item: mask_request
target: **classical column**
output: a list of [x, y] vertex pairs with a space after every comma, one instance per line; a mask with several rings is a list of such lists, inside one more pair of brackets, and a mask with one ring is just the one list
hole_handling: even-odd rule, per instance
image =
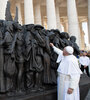
[[36, 0], [38, 1], [35, 1], [35, 7], [34, 5], [35, 13], [35, 17], [34, 15], [35, 19], [35, 24], [41, 24], [39, 25], [43, 24], [41, 22], [41, 11], [40, 4], [40, 0]]
[[56, 19], [55, 6], [55, 1], [53, 0], [46, 0], [46, 4], [47, 12], [47, 20], [48, 26], [47, 24], [49, 30], [50, 29], [56, 29], [56, 25], [57, 27], [56, 23]]
[[65, 30], [63, 31], [68, 32], [68, 23], [66, 22], [63, 23], [64, 29]]
[[88, 30], [89, 40], [89, 44], [90, 42], [90, 0], [88, 0]]
[[58, 29], [61, 31], [62, 31], [61, 27], [60, 18], [59, 9], [59, 5], [57, 3], [56, 8], [56, 16], [57, 28]]
[[5, 17], [5, 13], [7, 2], [9, 0], [0, 0], [0, 19], [3, 19], [4, 21]]
[[80, 28], [80, 32], [81, 42], [81, 48], [80, 46], [81, 50], [84, 50], [85, 46], [85, 42], [84, 37], [85, 34], [82, 28], [82, 22], [79, 23]]
[[18, 20], [21, 25], [22, 25], [22, 20], [21, 9], [21, 3], [19, 3], [15, 5], [18, 7]]
[[25, 20], [25, 24], [34, 24], [34, 19], [33, 6], [33, 0], [24, 0], [24, 10]]
[[78, 41], [76, 41], [79, 46], [80, 46], [80, 41], [79, 43], [80, 37], [80, 31], [79, 27], [78, 18], [76, 7], [76, 1], [74, 0], [67, 0], [67, 7], [68, 21], [68, 27], [69, 29], [68, 30], [71, 36], [74, 35], [72, 36], [76, 36], [77, 40]]

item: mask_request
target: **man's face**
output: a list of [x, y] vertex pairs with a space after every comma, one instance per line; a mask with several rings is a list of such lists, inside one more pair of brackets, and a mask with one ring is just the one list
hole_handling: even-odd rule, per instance
[[86, 56], [88, 54], [85, 52], [84, 51], [83, 56]]
[[67, 51], [66, 52], [65, 47], [63, 51], [63, 56], [65, 56], [69, 55]]

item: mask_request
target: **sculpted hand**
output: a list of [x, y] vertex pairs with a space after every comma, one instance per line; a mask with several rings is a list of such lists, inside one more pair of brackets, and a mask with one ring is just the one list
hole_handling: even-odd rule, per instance
[[72, 94], [73, 93], [73, 89], [71, 88], [69, 88], [67, 92], [68, 94]]
[[50, 43], [50, 46], [53, 47], [55, 45], [52, 43]]
[[13, 49], [12, 49], [8, 51], [10, 55], [11, 54], [13, 53]]

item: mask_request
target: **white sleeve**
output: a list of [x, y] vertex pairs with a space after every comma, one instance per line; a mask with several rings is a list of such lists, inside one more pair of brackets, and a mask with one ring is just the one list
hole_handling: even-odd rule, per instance
[[61, 53], [61, 56], [63, 51], [58, 48], [54, 46], [53, 45], [54, 52], [56, 52], [59, 56]]
[[69, 83], [69, 88], [76, 89], [78, 87], [80, 79], [80, 75], [79, 74], [77, 75], [71, 75], [70, 84]]

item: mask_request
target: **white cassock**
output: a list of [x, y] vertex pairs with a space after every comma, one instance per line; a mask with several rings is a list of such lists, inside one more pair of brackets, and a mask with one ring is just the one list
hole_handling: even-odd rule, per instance
[[81, 56], [79, 59], [80, 66], [81, 65], [86, 66], [84, 65], [88, 66], [89, 74], [90, 72], [90, 61], [89, 57], [85, 56]]
[[89, 58], [90, 57], [85, 56], [81, 56], [79, 59], [79, 63], [84, 66], [84, 65], [89, 66], [90, 61]]
[[[54, 51], [59, 55], [57, 61], [57, 63], [60, 63], [58, 68], [57, 70], [58, 74], [57, 83], [57, 90], [58, 100], [80, 100], [79, 93], [79, 86], [80, 74], [82, 74], [81, 70], [80, 70], [77, 58], [73, 55], [63, 56], [63, 51], [62, 51], [54, 46], [53, 47]], [[75, 89], [74, 90], [72, 94], [69, 94], [67, 93], [68, 89], [69, 88]]]

